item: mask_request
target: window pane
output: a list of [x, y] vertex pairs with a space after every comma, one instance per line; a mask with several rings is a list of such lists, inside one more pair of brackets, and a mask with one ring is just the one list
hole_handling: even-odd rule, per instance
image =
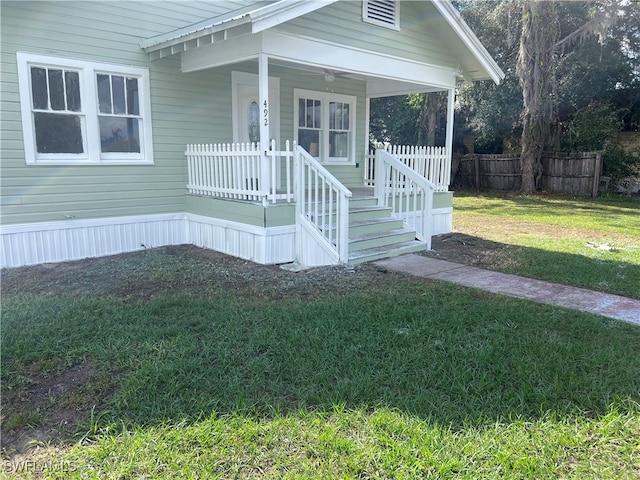
[[51, 104], [51, 110], [65, 110], [66, 105], [65, 98], [63, 76], [62, 70], [53, 69], [49, 69], [49, 93]]
[[33, 108], [36, 109], [41, 109], [48, 110], [48, 94], [46, 70], [42, 68], [32, 67], [31, 69]]
[[127, 98], [127, 113], [131, 115], [139, 115], [139, 103], [138, 82], [137, 78], [126, 78]]
[[335, 129], [336, 127], [336, 116], [337, 104], [334, 102], [330, 102], [329, 105], [329, 117], [330, 121], [329, 128], [331, 129]]
[[344, 103], [342, 111], [343, 115], [343, 123], [342, 128], [345, 130], [350, 130], [350, 120], [349, 122], [350, 116], [350, 106], [348, 103]]
[[319, 100], [315, 100], [314, 103], [314, 125], [312, 125], [316, 128], [321, 128], [321, 103]]
[[305, 99], [301, 98], [299, 100], [299, 122], [298, 126], [302, 127], [306, 126], [306, 103]]
[[34, 113], [34, 118], [36, 138], [36, 147], [38, 153], [83, 153], [83, 147], [80, 116], [48, 113]]
[[99, 109], [101, 113], [112, 113], [111, 102], [111, 90], [110, 79], [108, 75], [98, 74], [97, 77], [98, 97]]
[[140, 145], [139, 120], [125, 117], [103, 117], [99, 117], [101, 140], [101, 149], [102, 153], [113, 152], [140, 153]]
[[112, 81], [113, 101], [113, 114], [126, 114], [125, 89], [124, 81], [124, 77], [112, 75], [111, 77]]
[[343, 158], [348, 156], [349, 133], [345, 132], [337, 132], [333, 131], [329, 133], [330, 150], [329, 155], [331, 157], [341, 157]]
[[314, 130], [298, 129], [298, 144], [313, 156], [315, 157], [319, 156], [319, 130]]
[[314, 111], [314, 104], [313, 100], [307, 98], [306, 103], [306, 117], [305, 126], [309, 127], [313, 127]]
[[66, 71], [65, 74], [66, 96], [67, 102], [67, 110], [72, 111], [81, 111], [81, 104], [79, 82], [79, 76], [78, 72], [74, 72]]

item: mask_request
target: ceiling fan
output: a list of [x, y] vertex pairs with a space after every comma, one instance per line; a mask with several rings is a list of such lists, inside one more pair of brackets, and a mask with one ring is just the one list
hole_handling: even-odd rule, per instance
[[328, 82], [333, 82], [337, 78], [344, 78], [349, 79], [350, 73], [341, 71], [334, 70], [323, 68], [321, 72], [303, 72], [303, 75], [310, 75], [319, 76]]

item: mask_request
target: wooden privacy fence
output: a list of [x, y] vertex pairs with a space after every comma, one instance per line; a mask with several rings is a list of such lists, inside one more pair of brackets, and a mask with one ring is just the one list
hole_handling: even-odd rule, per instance
[[[565, 154], [561, 153], [544, 153], [542, 160], [543, 173], [539, 187], [544, 191], [552, 193], [564, 193], [597, 196], [602, 168], [602, 151]], [[454, 186], [465, 188], [475, 188], [479, 190], [496, 190], [515, 191], [521, 187], [520, 154], [470, 154], [460, 158]]]

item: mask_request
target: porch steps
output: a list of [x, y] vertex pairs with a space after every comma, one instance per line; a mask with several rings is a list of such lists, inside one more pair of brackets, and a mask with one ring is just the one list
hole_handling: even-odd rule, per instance
[[[416, 231], [405, 228], [401, 219], [391, 217], [391, 208], [378, 206], [376, 197], [360, 197], [351, 199], [349, 213], [349, 256], [348, 265], [355, 265], [366, 262], [414, 252], [422, 251], [426, 248], [424, 242], [416, 241]], [[326, 213], [328, 217], [332, 213]], [[335, 223], [331, 222], [334, 227]]]
[[349, 215], [350, 220], [349, 229], [349, 265], [355, 265], [374, 260], [425, 250], [425, 243], [416, 240], [416, 232], [403, 226], [402, 220], [391, 216], [391, 209], [386, 207], [378, 207], [376, 197], [365, 197], [352, 198]]

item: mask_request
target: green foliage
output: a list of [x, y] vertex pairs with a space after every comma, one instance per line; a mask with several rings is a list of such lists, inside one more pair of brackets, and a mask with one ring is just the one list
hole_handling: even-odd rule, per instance
[[[625, 17], [609, 30], [602, 44], [595, 35], [580, 37], [581, 41], [567, 44], [556, 52], [555, 61], [557, 66], [553, 83], [554, 112], [556, 128], [552, 129], [548, 143], [551, 147], [578, 149], [568, 144], [576, 139], [559, 138], [565, 126], [572, 123], [582, 109], [587, 112], [591, 103], [609, 104], [616, 117], [616, 124], [626, 129], [638, 128], [640, 121], [640, 97], [638, 87], [640, 76], [638, 57], [640, 50], [640, 10], [632, 2], [621, 5], [620, 12]], [[522, 130], [522, 90], [515, 75], [517, 53], [522, 27], [522, 1], [507, 2], [476, 0], [457, 0], [455, 3], [464, 18], [506, 73], [506, 77], [499, 86], [484, 82], [467, 85], [460, 90], [458, 115], [463, 118], [463, 128], [471, 129], [484, 153], [499, 153], [503, 138], [518, 136]], [[555, 2], [560, 38], [565, 37], [589, 21], [606, 2], [560, 2]], [[609, 123], [604, 122], [606, 131], [596, 136], [609, 136]], [[580, 119], [582, 129], [586, 128], [585, 119]], [[580, 143], [590, 143], [584, 137]], [[603, 143], [601, 138], [593, 143]]]
[[371, 99], [370, 130], [370, 142], [387, 142], [398, 145], [444, 145], [446, 122], [446, 95], [441, 92], [426, 93]]
[[640, 154], [634, 154], [627, 152], [622, 148], [617, 146], [612, 146], [605, 151], [603, 159], [603, 175], [611, 177], [612, 181], [612, 186], [623, 185], [630, 179], [634, 178], [640, 182]]
[[571, 118], [563, 135], [564, 144], [568, 151], [594, 151], [603, 150], [608, 147], [619, 131], [619, 116], [612, 106], [608, 104], [599, 102], [593, 102], [578, 110]]

